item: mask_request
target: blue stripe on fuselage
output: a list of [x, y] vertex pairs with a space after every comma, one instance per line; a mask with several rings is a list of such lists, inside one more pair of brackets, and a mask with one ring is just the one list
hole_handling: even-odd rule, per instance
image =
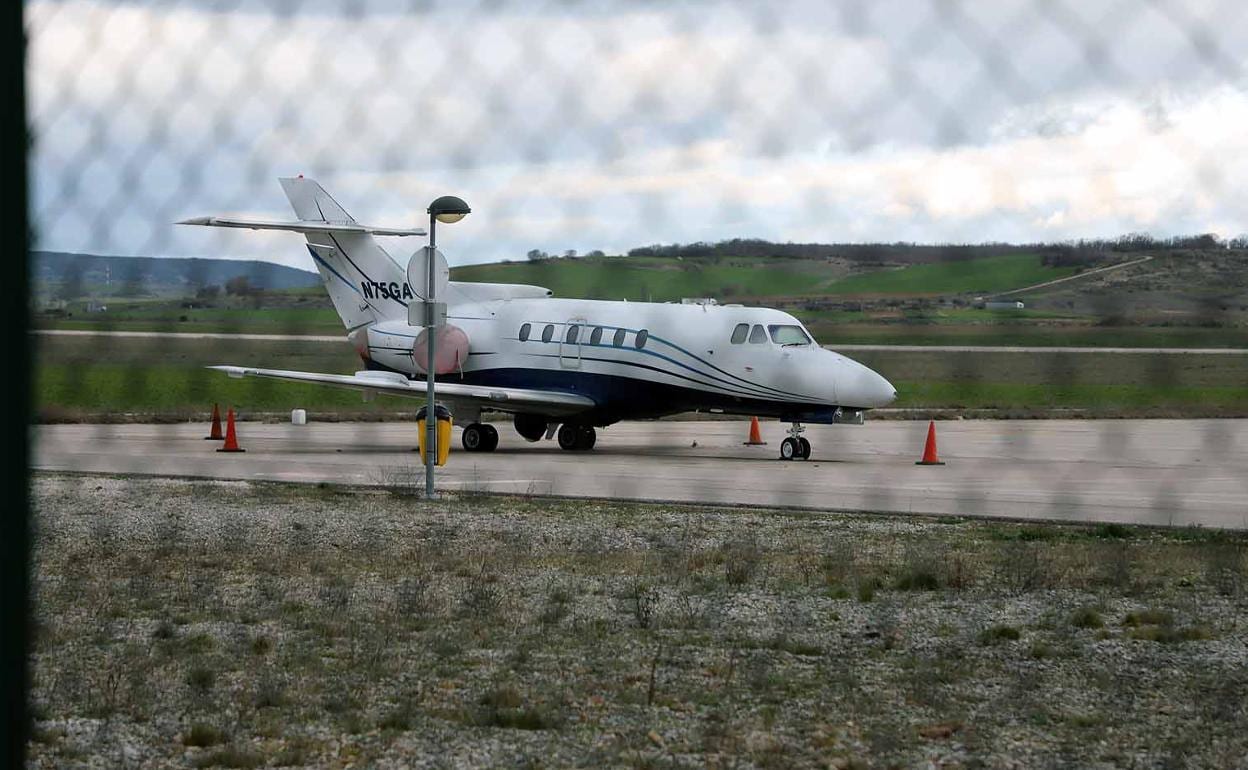
[[[626, 360], [585, 357], [584, 360], [643, 368], [705, 386], [734, 392], [742, 397], [761, 398], [775, 398], [774, 394], [769, 393], [759, 387], [754, 387], [752, 391], [741, 385], [727, 381], [684, 364], [669, 357], [652, 351], [632, 349], [632, 352], [642, 353], [677, 365], [699, 376], [714, 381], [708, 382], [693, 379], [687, 376], [658, 367], [650, 366]], [[585, 347], [596, 347], [627, 352], [627, 349], [610, 346], [585, 344]], [[534, 356], [562, 358], [563, 356], [546, 354], [528, 353]], [[574, 360], [576, 357], [568, 356]]]
[[349, 281], [327, 262], [319, 256], [313, 248], [309, 244], [308, 249], [314, 261], [322, 265], [336, 277], [343, 282], [350, 288], [358, 294], [362, 294], [359, 288]]
[[[371, 284], [376, 283], [351, 257], [347, 251], [343, 249], [337, 238], [330, 232], [328, 236], [340, 254], [356, 269], [365, 280]], [[405, 308], [409, 305], [398, 298], [390, 297]]]
[[[712, 374], [698, 369], [655, 351], [611, 345], [587, 343], [569, 343], [585, 347], [639, 353], [667, 361], [691, 372], [723, 384], [721, 387], [748, 388], [759, 392], [753, 395], [760, 397], [767, 397], [775, 395], [786, 396], [793, 399], [814, 401], [812, 397], [754, 383], [731, 374], [687, 351], [652, 334], [649, 339], [655, 339], [683, 352], [695, 360], [738, 381], [734, 383]], [[543, 342], [539, 339], [530, 341], [546, 345], [557, 345], [562, 343], [555, 340]], [[668, 372], [674, 376], [681, 376], [674, 373]], [[624, 328], [622, 327], [602, 327], [606, 328]], [[566, 356], [571, 359], [577, 356]]]
[[[732, 390], [730, 386], [716, 385], [684, 375], [669, 371], [660, 367], [637, 362], [615, 359], [584, 357], [583, 360], [612, 364], [637, 368], [662, 374], [704, 387], [717, 388], [739, 398], [756, 398], [765, 397], [766, 394], [751, 393], [743, 390]], [[560, 358], [554, 354], [528, 354], [548, 358]], [[726, 394], [715, 391], [715, 395], [724, 395]], [[625, 376], [623, 375], [610, 375], [614, 376]]]
[[[599, 374], [580, 370], [558, 369], [496, 368], [441, 375], [440, 381], [482, 386], [545, 390], [578, 394], [592, 398], [597, 405], [578, 417], [605, 425], [621, 419], [640, 419], [700, 409], [722, 409], [727, 413], [756, 415], [762, 417], [783, 417], [796, 414], [820, 412], [836, 408], [823, 404], [772, 400], [715, 393], [694, 388], [613, 374]], [[370, 370], [399, 371], [371, 359], [366, 365]]]

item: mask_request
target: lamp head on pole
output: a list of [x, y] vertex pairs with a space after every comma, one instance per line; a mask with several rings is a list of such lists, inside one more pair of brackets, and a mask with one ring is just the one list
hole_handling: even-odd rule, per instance
[[432, 202], [429, 206], [427, 212], [439, 222], [446, 224], [458, 222], [472, 211], [466, 202], [455, 196], [442, 196]]

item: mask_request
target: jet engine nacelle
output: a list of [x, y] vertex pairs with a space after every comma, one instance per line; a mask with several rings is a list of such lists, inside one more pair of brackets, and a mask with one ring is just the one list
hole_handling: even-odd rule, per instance
[[[435, 328], [435, 374], [442, 375], [460, 371], [467, 362], [470, 349], [470, 340], [465, 331], [459, 327], [450, 324]], [[419, 334], [413, 344], [412, 351], [414, 363], [420, 372], [427, 373], [428, 350], [428, 328]]]
[[540, 415], [517, 413], [514, 418], [514, 426], [517, 432], [529, 442], [539, 441], [544, 435], [548, 426], [548, 419]]

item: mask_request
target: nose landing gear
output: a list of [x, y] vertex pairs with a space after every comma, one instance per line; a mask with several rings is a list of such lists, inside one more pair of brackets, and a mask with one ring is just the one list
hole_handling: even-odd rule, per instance
[[800, 435], [806, 430], [800, 423], [794, 422], [788, 431], [789, 436], [784, 439], [780, 446], [780, 459], [785, 460], [806, 460], [810, 458], [811, 452], [811, 446], [809, 441]]

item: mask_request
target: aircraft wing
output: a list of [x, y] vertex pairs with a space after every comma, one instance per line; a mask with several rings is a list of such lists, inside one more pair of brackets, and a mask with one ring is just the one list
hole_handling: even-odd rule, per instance
[[[493, 387], [440, 381], [436, 386], [436, 394], [439, 399], [509, 412], [533, 411], [545, 415], [573, 414], [594, 407], [596, 402], [586, 396], [547, 390]], [[411, 380], [400, 374], [389, 372], [361, 371], [351, 375], [344, 375], [219, 365], [206, 367], [226, 373], [230, 378], [260, 377], [321, 384], [370, 392], [380, 392], [411, 397], [424, 397], [427, 383], [423, 380]]]

